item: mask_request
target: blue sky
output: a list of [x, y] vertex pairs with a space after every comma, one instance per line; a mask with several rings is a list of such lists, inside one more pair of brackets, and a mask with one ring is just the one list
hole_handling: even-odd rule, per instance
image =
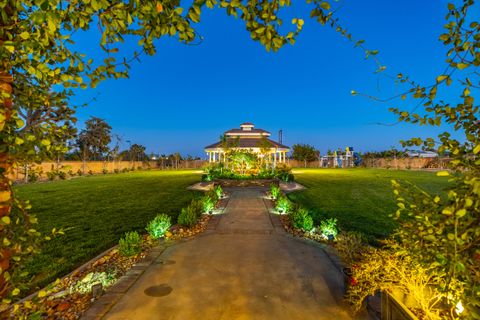
[[[350, 95], [351, 90], [386, 97], [400, 90], [391, 80], [376, 74], [374, 62], [364, 59], [364, 53], [333, 30], [310, 19], [305, 5], [297, 5], [285, 16], [284, 23], [289, 25], [292, 16], [303, 17], [305, 21], [304, 29], [294, 46], [287, 46], [276, 53], [268, 52], [258, 43], [252, 41], [242, 22], [226, 15], [222, 10], [205, 10], [197, 30], [205, 38], [200, 45], [192, 46], [179, 43], [174, 39], [163, 39], [158, 42], [158, 54], [152, 57], [143, 56], [140, 63], [133, 64], [129, 80], [109, 80], [99, 85], [97, 89], [81, 91], [73, 101], [81, 103], [97, 96], [97, 101], [77, 110], [80, 126], [90, 116], [103, 117], [124, 140], [145, 145], [148, 152], [168, 154], [174, 152], [203, 156], [203, 147], [216, 141], [221, 133], [246, 121], [272, 132], [272, 138], [277, 139], [278, 129], [284, 130], [284, 144], [309, 143], [323, 151], [351, 146], [360, 151], [382, 150], [398, 145], [399, 140], [413, 136], [434, 134], [438, 129], [427, 129], [409, 125], [386, 126], [377, 124], [395, 122], [394, 116], [388, 112], [388, 107], [401, 105], [377, 103], [363, 97]], [[365, 0], [361, 1], [344, 1], [338, 15], [342, 22], [357, 38], [365, 40], [368, 47], [380, 50], [379, 58], [391, 74], [402, 72], [423, 83], [430, 83], [442, 71], [445, 50], [437, 38], [442, 31], [447, 1], [399, 1]], [[85, 34], [79, 40], [79, 45], [88, 48], [96, 41], [96, 34]], [[403, 104], [410, 110], [412, 100]], [[98, 58], [98, 53], [83, 50]], [[127, 44], [127, 50], [135, 44]]]

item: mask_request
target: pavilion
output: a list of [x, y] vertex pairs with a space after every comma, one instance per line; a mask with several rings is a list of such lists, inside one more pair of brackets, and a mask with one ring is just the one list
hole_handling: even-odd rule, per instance
[[252, 123], [247, 122], [241, 124], [239, 129], [230, 129], [224, 133], [224, 141], [220, 141], [205, 147], [205, 151], [208, 156], [209, 162], [222, 162], [226, 160], [228, 150], [229, 151], [238, 151], [238, 150], [251, 152], [256, 154], [260, 157], [269, 157], [273, 164], [282, 163], [286, 163], [286, 155], [290, 150], [290, 148], [278, 142], [269, 139], [271, 133], [262, 129], [256, 129]]

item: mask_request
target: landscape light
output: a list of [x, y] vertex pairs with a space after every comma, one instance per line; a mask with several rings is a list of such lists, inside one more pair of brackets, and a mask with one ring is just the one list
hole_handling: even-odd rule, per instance
[[464, 311], [464, 309], [463, 305], [461, 301], [459, 301], [456, 305], [455, 310], [458, 316], [460, 314]]

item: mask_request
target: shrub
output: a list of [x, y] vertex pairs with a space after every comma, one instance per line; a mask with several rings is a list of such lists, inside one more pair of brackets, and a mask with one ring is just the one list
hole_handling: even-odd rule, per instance
[[223, 198], [224, 194], [222, 187], [219, 185], [215, 185], [214, 188], [214, 192], [216, 193], [217, 197], [217, 199]]
[[279, 164], [275, 170], [275, 177], [276, 177], [281, 180], [286, 182], [293, 181], [294, 179], [293, 174], [291, 174], [291, 169], [289, 166], [285, 165], [281, 165]]
[[114, 169], [113, 173], [114, 172], [116, 174], [117, 174], [121, 171], [118, 169]]
[[57, 177], [57, 172], [55, 171], [50, 171], [46, 173], [48, 180], [52, 181], [56, 179], [55, 178]]
[[337, 220], [336, 218], [331, 218], [325, 220], [321, 222], [319, 227], [322, 237], [329, 240], [334, 240], [338, 234], [338, 230], [336, 226]]
[[280, 194], [277, 199], [276, 204], [276, 208], [279, 213], [287, 213], [291, 210], [292, 206], [292, 205], [291, 201], [285, 196], [286, 195]]
[[68, 175], [72, 177], [76, 175], [76, 173], [71, 169], [69, 170], [68, 171]]
[[88, 173], [89, 175], [93, 175], [95, 173], [91, 170], [89, 170]]
[[201, 180], [205, 182], [209, 182], [213, 180], [212, 176], [208, 174], [202, 174]]
[[361, 233], [355, 232], [340, 232], [337, 236], [336, 241], [335, 248], [343, 262], [350, 266], [360, 259], [364, 246], [363, 242], [364, 238]]
[[165, 214], [159, 214], [151, 221], [149, 223], [146, 228], [146, 230], [153, 239], [157, 239], [163, 236], [164, 236], [165, 232], [170, 228], [171, 224], [171, 217]]
[[102, 173], [104, 174], [108, 174], [108, 170], [106, 169], [102, 169]]
[[277, 184], [271, 184], [270, 187], [270, 194], [273, 199], [277, 199], [280, 194], [281, 191], [279, 185]]
[[142, 170], [144, 168], [142, 166], [138, 166], [137, 169], [138, 170]]
[[206, 213], [211, 213], [213, 210], [215, 206], [215, 203], [211, 196], [207, 195], [205, 195], [202, 199], [203, 210], [202, 211]]
[[123, 168], [121, 171], [124, 173], [128, 172], [130, 170], [127, 168]]
[[84, 175], [83, 174], [83, 171], [80, 169], [77, 170], [77, 175], [80, 176]]
[[180, 214], [177, 219], [179, 224], [183, 226], [190, 227], [194, 226], [196, 224], [198, 215], [193, 206], [189, 206], [187, 207], [182, 209]]
[[197, 200], [193, 199], [190, 204], [189, 206], [197, 215], [197, 217], [199, 217], [205, 212], [204, 210], [203, 199], [201, 199]]
[[125, 237], [119, 240], [119, 253], [123, 256], [128, 257], [133, 256], [141, 252], [142, 248], [142, 240], [138, 232], [135, 231], [131, 232], [126, 232]]
[[313, 220], [309, 213], [307, 209], [300, 207], [296, 208], [298, 209], [292, 211], [289, 215], [290, 221], [293, 227], [297, 229], [301, 229], [305, 231], [311, 231], [313, 228]]
[[58, 177], [62, 180], [65, 180], [67, 177], [67, 173], [63, 171], [58, 171], [57, 173]]
[[39, 176], [39, 175], [36, 171], [32, 170], [28, 173], [28, 181], [32, 182], [36, 182], [38, 180]]
[[113, 284], [116, 280], [116, 276], [115, 272], [91, 272], [86, 275], [83, 279], [79, 281], [69, 289], [70, 293], [78, 292], [84, 294], [91, 292], [93, 286], [97, 284], [101, 284], [102, 288], [106, 288]]

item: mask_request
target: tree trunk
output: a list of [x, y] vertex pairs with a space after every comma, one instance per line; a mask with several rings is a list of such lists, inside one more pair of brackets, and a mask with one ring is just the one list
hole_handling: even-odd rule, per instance
[[307, 161], [305, 157], [304, 162], [304, 166], [306, 169], [307, 165]]
[[25, 163], [24, 168], [24, 182], [27, 183], [28, 183], [29, 179], [29, 164], [27, 163]]
[[[0, 153], [0, 219], [9, 216], [11, 212], [13, 194], [9, 177], [12, 172], [13, 166], [13, 160], [9, 154], [8, 142], [2, 139], [0, 142], [5, 148], [5, 152]], [[12, 254], [12, 250], [5, 246], [0, 252], [0, 266], [1, 270], [0, 277], [0, 299], [6, 296], [10, 288], [8, 280], [6, 280], [4, 276], [5, 272], [10, 272], [10, 265]], [[7, 123], [11, 120], [13, 103], [10, 98], [4, 98], [1, 102], [5, 119], [0, 122], [0, 131], [4, 130], [8, 130]], [[12, 89], [13, 78], [9, 73], [3, 70], [4, 71], [0, 71], [0, 95], [12, 93], [13, 87]], [[7, 231], [8, 227], [0, 226], [0, 232], [6, 237], [8, 236]], [[3, 42], [0, 38], [0, 46]]]

